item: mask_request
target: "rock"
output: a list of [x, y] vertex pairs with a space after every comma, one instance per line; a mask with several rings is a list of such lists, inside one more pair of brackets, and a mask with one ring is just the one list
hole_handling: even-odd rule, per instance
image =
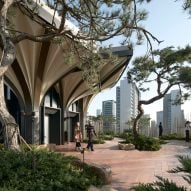
[[103, 184], [110, 184], [112, 180], [112, 171], [110, 166], [106, 165], [100, 165], [92, 163], [87, 163], [83, 164], [83, 162], [79, 160], [76, 160], [72, 161], [72, 163], [75, 167], [76, 166], [80, 168], [83, 168], [83, 165], [85, 165], [89, 166], [93, 174], [94, 175], [100, 178], [101, 178], [101, 179], [103, 182]]
[[44, 150], [51, 151], [55, 151], [56, 144], [42, 144], [44, 145], [40, 145], [36, 146], [36, 149], [39, 150]]
[[118, 145], [120, 150], [134, 150], [135, 149], [135, 145], [134, 145], [130, 143], [119, 143]]
[[105, 185], [100, 188], [94, 187], [96, 186], [91, 185], [89, 189], [87, 190], [90, 191], [116, 191], [118, 190], [114, 189], [109, 185]]
[[89, 164], [88, 164], [91, 168], [93, 172], [96, 176], [101, 177], [102, 180], [104, 184], [110, 184], [112, 180], [112, 171], [110, 166], [106, 165]]

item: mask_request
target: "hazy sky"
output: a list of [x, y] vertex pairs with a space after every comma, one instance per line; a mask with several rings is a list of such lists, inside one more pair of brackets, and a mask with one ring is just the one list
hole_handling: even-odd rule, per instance
[[[187, 13], [183, 11], [181, 4], [182, 0], [176, 2], [173, 0], [153, 0], [152, 3], [147, 4], [147, 8], [149, 12], [148, 19], [144, 23], [145, 28], [151, 32], [155, 36], [160, 40], [164, 40], [164, 42], [158, 46], [155, 42], [155, 48], [161, 48], [159, 49], [169, 46], [179, 47], [177, 46], [183, 47], [188, 44], [191, 44], [191, 16]], [[102, 101], [107, 100], [112, 100], [110, 99], [116, 100], [115, 89], [116, 91], [116, 86], [109, 90], [105, 90], [103, 93], [99, 93], [92, 101], [89, 107], [88, 112], [89, 115], [96, 115], [96, 110], [102, 108]], [[150, 114], [152, 119], [156, 119], [156, 112], [162, 110], [162, 100], [161, 100], [147, 106], [143, 106], [146, 114]], [[145, 54], [145, 45], [141, 46], [134, 47], [134, 54], [131, 60], [132, 61], [134, 57]], [[188, 103], [183, 105], [183, 109], [185, 109], [185, 117], [190, 120], [191, 116], [189, 110], [191, 108], [191, 104], [189, 108]], [[141, 94], [142, 99], [143, 98], [154, 95], [151, 89], [147, 94]], [[116, 40], [112, 41], [113, 46], [119, 46], [119, 42]], [[127, 73], [125, 72], [122, 77], [123, 79]], [[116, 84], [119, 85], [119, 82]]]

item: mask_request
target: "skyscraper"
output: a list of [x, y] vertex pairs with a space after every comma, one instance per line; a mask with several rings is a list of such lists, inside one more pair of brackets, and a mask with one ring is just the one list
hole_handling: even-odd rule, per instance
[[118, 87], [120, 86], [116, 87], [116, 130], [119, 134], [120, 130], [120, 87]]
[[137, 106], [138, 104], [139, 97], [139, 93], [138, 89], [135, 84], [136, 83], [128, 83], [128, 82], [127, 78], [124, 78], [124, 79], [120, 81], [120, 87], [117, 87], [116, 92], [116, 104], [117, 112], [116, 114], [117, 118], [117, 122], [120, 121], [119, 125], [120, 132], [122, 132], [126, 129], [132, 128], [131, 127], [129, 123], [133, 117], [134, 118], [135, 118], [138, 112]]
[[101, 114], [101, 109], [97, 109], [96, 112], [96, 116], [100, 116]]
[[174, 134], [174, 133], [178, 134], [182, 134], [182, 133], [184, 126], [184, 113], [182, 109], [181, 111], [181, 105], [179, 104], [175, 104], [176, 99], [180, 97], [180, 91], [178, 90], [173, 90], [168, 94], [166, 94], [163, 100], [163, 130], [164, 134]]
[[116, 101], [112, 100], [106, 100], [108, 101], [103, 101], [102, 104], [102, 113], [104, 121], [103, 124], [103, 130], [106, 131], [112, 131], [116, 133]]
[[158, 111], [156, 114], [156, 125], [158, 126], [161, 121], [163, 124], [163, 111]]

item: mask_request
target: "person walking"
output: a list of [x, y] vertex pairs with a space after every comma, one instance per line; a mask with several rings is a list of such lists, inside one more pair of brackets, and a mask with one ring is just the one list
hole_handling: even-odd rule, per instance
[[190, 137], [189, 139], [190, 124], [190, 121], [186, 121], [185, 126], [185, 141], [188, 142], [189, 142]]
[[89, 120], [88, 125], [86, 125], [86, 128], [88, 140], [87, 148], [88, 150], [91, 149], [91, 151], [94, 151], [93, 144], [94, 135], [97, 136], [95, 131], [94, 126], [93, 127], [91, 123]]
[[82, 138], [82, 134], [80, 126], [80, 124], [81, 123], [77, 122], [74, 130], [74, 135], [76, 146], [75, 144], [76, 148], [75, 147], [76, 151], [81, 151], [82, 150], [81, 146]]
[[162, 135], [163, 131], [162, 122], [160, 122], [159, 125], [159, 139]]

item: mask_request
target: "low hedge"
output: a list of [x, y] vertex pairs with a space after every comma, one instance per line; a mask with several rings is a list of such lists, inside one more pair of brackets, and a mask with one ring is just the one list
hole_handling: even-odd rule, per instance
[[102, 185], [102, 180], [98, 177], [94, 176], [91, 170], [87, 167], [83, 169], [72, 165], [72, 161], [77, 159], [75, 157], [65, 156], [62, 154], [44, 151], [15, 152], [2, 150], [0, 153], [0, 188], [4, 191], [67, 191], [83, 191], [88, 190], [89, 185]]
[[168, 135], [162, 135], [160, 138], [160, 139], [165, 140], [185, 140], [185, 138], [177, 135], [178, 134], [170, 134]]
[[107, 135], [104, 134], [99, 136], [101, 137], [100, 138], [104, 140], [113, 140], [114, 138], [114, 136], [113, 135], [109, 135], [105, 134]]
[[156, 151], [160, 149], [161, 147], [161, 142], [158, 138], [148, 137], [144, 135], [138, 135], [138, 136], [135, 140], [134, 137], [131, 132], [130, 134], [126, 132], [119, 136], [119, 137], [124, 139], [124, 143], [130, 143], [134, 144], [136, 149], [140, 150], [151, 151]]
[[[93, 144], [104, 144], [106, 142], [102, 139], [94, 139], [93, 142]], [[85, 143], [88, 143], [88, 140], [86, 139], [82, 141]]]
[[160, 141], [158, 138], [148, 137], [143, 135], [139, 135], [137, 139], [133, 141], [136, 149], [140, 150], [149, 151], [155, 151], [160, 150], [161, 146]]

